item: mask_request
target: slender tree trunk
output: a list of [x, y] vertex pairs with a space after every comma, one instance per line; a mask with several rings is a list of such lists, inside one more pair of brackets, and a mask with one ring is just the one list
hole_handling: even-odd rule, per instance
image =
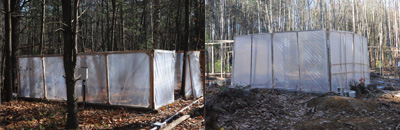
[[159, 33], [159, 26], [160, 22], [159, 13], [160, 9], [159, 0], [153, 0], [153, 49], [158, 49], [160, 44]]
[[75, 22], [71, 23], [72, 19], [71, 8], [72, 10], [71, 4], [71, 0], [63, 0], [62, 3], [63, 16], [64, 24], [64, 58], [63, 56], [64, 62], [64, 67], [66, 79], [67, 95], [67, 114], [68, 112], [67, 118], [66, 129], [78, 129], [77, 105], [76, 101], [77, 99], [75, 93], [75, 84], [76, 80], [74, 76], [75, 72], [76, 63], [77, 55], [77, 47], [78, 19], [78, 14], [79, 0], [74, 0], [74, 21]]
[[112, 10], [113, 8], [112, 16], [111, 31], [111, 41], [112, 49], [110, 50], [115, 51], [117, 47], [117, 45], [114, 40], [115, 38], [115, 30], [116, 16], [115, 17], [116, 13], [116, 0], [112, 0]]
[[11, 8], [11, 4], [10, 0], [4, 0], [5, 17], [5, 42], [6, 40], [5, 48], [6, 52], [5, 53], [6, 57], [5, 64], [5, 70], [4, 87], [5, 99], [3, 99], [7, 102], [11, 100], [12, 98], [12, 90], [13, 84], [12, 79], [13, 75], [12, 56], [12, 31]]
[[181, 47], [180, 46], [182, 45], [180, 26], [180, 6], [181, 0], [178, 0], [177, 13], [176, 20], [175, 18], [176, 26], [176, 41], [174, 41], [178, 44], [175, 46], [175, 50], [181, 50]]
[[354, 27], [356, 27], [355, 20], [355, 0], [352, 0], [352, 9], [353, 23], [353, 32], [356, 32], [356, 28]]
[[180, 92], [181, 95], [186, 98], [185, 95], [185, 80], [184, 80], [186, 76], [186, 70], [185, 68], [187, 60], [185, 57], [186, 57], [188, 49], [189, 37], [189, 6], [189, 0], [185, 0], [185, 21], [184, 19], [185, 26], [184, 41], [181, 43], [183, 43], [184, 57], [182, 71], [183, 69], [182, 78], [182, 84]]
[[126, 47], [125, 38], [124, 23], [125, 25], [124, 18], [124, 6], [125, 2], [124, 1], [126, 0], [123, 0], [120, 5], [120, 12], [121, 26], [120, 24], [121, 28], [120, 31], [121, 29], [121, 40], [120, 38], [122, 46], [122, 50], [125, 51]]
[[387, 45], [388, 43], [389, 53], [389, 66], [392, 66], [392, 54], [390, 40], [390, 34], [388, 22], [388, 19], [386, 7], [386, 0], [385, 1], [385, 6], [384, 4], [385, 8], [385, 13], [386, 21], [387, 35], [387, 43], [388, 41]]
[[46, 0], [42, 0], [42, 10], [41, 21], [42, 19], [41, 23], [42, 21], [41, 28], [41, 33], [40, 48], [39, 46], [40, 50], [40, 55], [44, 54], [43, 53], [44, 40], [45, 26], [45, 6]]

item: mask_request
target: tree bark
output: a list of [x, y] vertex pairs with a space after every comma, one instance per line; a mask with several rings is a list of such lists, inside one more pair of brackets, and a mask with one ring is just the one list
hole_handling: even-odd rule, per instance
[[113, 8], [112, 16], [111, 31], [111, 41], [112, 49], [110, 50], [115, 51], [117, 47], [117, 45], [114, 40], [115, 38], [115, 30], [116, 16], [115, 18], [116, 12], [116, 0], [112, 0], [112, 10]]
[[186, 68], [185, 68], [187, 60], [185, 57], [186, 57], [188, 49], [189, 37], [189, 6], [189, 0], [185, 0], [185, 23], [184, 21], [185, 26], [184, 41], [182, 42], [183, 44], [184, 55], [183, 64], [182, 71], [183, 69], [182, 78], [182, 84], [181, 88], [180, 93], [185, 99], [185, 86]]
[[158, 49], [160, 44], [159, 27], [160, 22], [159, 19], [160, 19], [159, 17], [159, 13], [160, 9], [159, 0], [153, 0], [153, 16], [152, 14], [153, 18], [153, 49]]
[[5, 36], [6, 34], [5, 41], [6, 41], [5, 48], [6, 52], [5, 69], [4, 88], [4, 92], [3, 92], [5, 95], [4, 101], [8, 102], [9, 101], [12, 99], [12, 90], [13, 84], [12, 79], [13, 75], [12, 56], [12, 32], [11, 8], [11, 4], [10, 0], [4, 0], [4, 8], [6, 13], [5, 16]]
[[72, 19], [71, 8], [71, 0], [63, 0], [62, 3], [63, 16], [64, 24], [63, 29], [64, 27], [64, 55], [63, 55], [65, 75], [66, 76], [67, 98], [67, 114], [68, 112], [67, 118], [66, 129], [78, 129], [77, 105], [76, 101], [77, 99], [75, 93], [75, 84], [76, 80], [74, 76], [75, 72], [76, 63], [77, 55], [77, 44], [78, 18], [78, 14], [79, 0], [74, 0], [74, 21], [72, 25], [71, 21]]
[[45, 4], [46, 0], [42, 0], [42, 8], [41, 23], [42, 21], [41, 26], [41, 31], [40, 48], [39, 46], [40, 52], [39, 50], [41, 56], [43, 53], [44, 40], [45, 26]]

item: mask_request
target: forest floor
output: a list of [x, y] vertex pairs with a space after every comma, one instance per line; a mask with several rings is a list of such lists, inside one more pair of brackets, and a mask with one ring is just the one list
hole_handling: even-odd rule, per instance
[[[129, 109], [121, 107], [107, 108], [96, 106], [86, 106], [84, 110], [80, 104], [78, 108], [78, 112], [79, 128], [82, 129], [152, 129], [154, 122], [162, 122], [186, 106], [192, 103], [195, 100], [179, 100], [161, 108], [157, 111]], [[0, 110], [0, 130], [3, 129], [63, 129], [65, 126], [67, 116], [66, 115], [66, 102], [61, 102], [41, 101], [43, 102], [20, 100], [12, 100], [14, 101], [2, 103]], [[179, 130], [188, 129], [205, 129], [205, 123], [203, 115], [203, 99], [191, 107], [180, 114], [181, 115], [189, 114], [191, 117], [178, 125], [174, 128]]]
[[[226, 86], [221, 86], [215, 85], [207, 88], [206, 101], [206, 129], [213, 129], [218, 130], [222, 128], [227, 129], [322, 129], [400, 129], [400, 91], [373, 92], [376, 96], [365, 96], [354, 98], [326, 94], [322, 95], [320, 94], [298, 93], [267, 89], [244, 89], [230, 88]], [[371, 82], [377, 86], [390, 86], [395, 88], [395, 90], [400, 90], [400, 81], [396, 80], [385, 79], [374, 77]]]

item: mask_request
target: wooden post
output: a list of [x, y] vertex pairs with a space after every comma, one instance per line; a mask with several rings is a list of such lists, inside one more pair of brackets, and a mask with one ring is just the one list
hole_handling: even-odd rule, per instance
[[224, 54], [223, 47], [224, 43], [221, 43], [220, 45], [221, 51], [220, 49], [221, 53], [221, 60], [220, 73], [220, 77], [223, 78], [223, 67], [224, 69], [223, 65], [224, 61], [223, 63], [223, 58]]
[[107, 104], [111, 104], [110, 101], [110, 90], [109, 77], [109, 73], [108, 58], [108, 54], [105, 54], [105, 58], [106, 68], [106, 77], [107, 91], [107, 95], [108, 101], [107, 99]]
[[274, 34], [271, 34], [271, 59], [272, 63], [271, 61], [272, 65], [272, 69], [271, 67], [272, 73], [272, 89], [274, 89], [275, 85], [275, 79], [274, 75], [275, 77], [274, 72], [274, 55], [273, 42], [273, 38]]
[[154, 50], [152, 50], [149, 54], [149, 70], [150, 74], [149, 72], [150, 78], [150, 105], [151, 105], [150, 107], [154, 109], [155, 109], [155, 105], [154, 90], [154, 61], [153, 63], [154, 59]]
[[44, 93], [43, 98], [46, 99], [48, 99], [46, 97], [47, 93], [46, 88], [46, 83], [45, 70], [45, 66], [44, 57], [41, 57], [42, 65], [42, 69], [43, 83]]
[[297, 46], [297, 55], [298, 59], [296, 60], [298, 60], [298, 64], [299, 76], [298, 88], [300, 88], [297, 90], [301, 91], [302, 90], [301, 87], [301, 68], [300, 63], [301, 65], [300, 60], [301, 62], [300, 57], [300, 55], [299, 48], [300, 50], [299, 46], [300, 48], [299, 43], [298, 32], [296, 32]]
[[214, 69], [215, 66], [213, 65], [215, 65], [214, 62], [214, 47], [212, 43], [211, 46], [211, 66], [212, 66], [211, 70], [211, 74], [214, 74], [215, 67]]

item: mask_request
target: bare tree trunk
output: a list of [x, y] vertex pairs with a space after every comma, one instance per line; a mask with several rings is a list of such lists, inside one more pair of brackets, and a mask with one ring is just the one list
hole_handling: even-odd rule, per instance
[[310, 28], [311, 12], [310, 7], [311, 9], [310, 2], [311, 1], [307, 0], [307, 4], [308, 8], [307, 6], [308, 12], [308, 18], [306, 31], [307, 30], [311, 29]]
[[224, 40], [224, 36], [223, 38], [224, 34], [224, 24], [225, 26], [224, 21], [225, 7], [224, 9], [225, 4], [225, 0], [220, 0], [221, 15], [221, 19], [220, 24], [221, 26], [220, 31], [221, 29], [220, 34], [220, 40]]
[[40, 52], [39, 50], [41, 56], [43, 53], [44, 40], [45, 26], [45, 4], [46, 0], [42, 0], [42, 10], [41, 21], [42, 19], [41, 23], [42, 21], [41, 28], [41, 33], [40, 48], [39, 46]]
[[322, 10], [322, 0], [319, 0], [319, 4], [320, 8], [319, 6], [320, 10], [320, 29], [323, 29], [323, 25], [324, 21], [323, 23]]
[[269, 25], [270, 33], [274, 32], [274, 26], [273, 28], [274, 24], [273, 26], [274, 22], [273, 15], [272, 2], [274, 1], [270, 0], [269, 1], [270, 6], [269, 10], [270, 8], [269, 14], [270, 12], [270, 20]]
[[111, 41], [112, 49], [110, 50], [114, 51], [117, 50], [117, 43], [114, 41], [115, 37], [115, 30], [116, 16], [115, 17], [116, 13], [116, 0], [112, 0], [112, 10], [113, 8], [112, 16], [111, 31]]
[[122, 46], [122, 50], [125, 51], [126, 47], [125, 38], [124, 23], [125, 25], [124, 20], [124, 8], [123, 10], [125, 2], [124, 1], [126, 0], [123, 0], [120, 5], [120, 12], [121, 26], [120, 24], [121, 28], [120, 31], [121, 29], [121, 40], [120, 38]]
[[355, 0], [352, 0], [352, 8], [353, 22], [353, 32], [356, 32], [355, 26], [356, 28], [355, 21]]
[[5, 69], [4, 88], [5, 99], [4, 99], [6, 102], [11, 100], [12, 98], [12, 90], [13, 84], [12, 80], [13, 76], [12, 55], [12, 31], [11, 12], [11, 1], [9, 0], [4, 0], [4, 8], [6, 13], [5, 16], [5, 36], [6, 34], [5, 41], [6, 41], [5, 48], [6, 52]]
[[186, 76], [186, 68], [185, 70], [186, 62], [187, 62], [185, 57], [186, 57], [188, 49], [189, 37], [189, 23], [190, 25], [189, 20], [189, 0], [185, 0], [185, 28], [184, 41], [181, 43], [183, 43], [184, 57], [183, 55], [184, 61], [183, 59], [183, 64], [182, 71], [183, 69], [182, 76], [182, 81], [181, 85], [182, 84], [180, 92], [181, 95], [186, 98], [185, 95], [185, 80], [184, 80]]
[[388, 22], [388, 19], [386, 7], [386, 0], [385, 1], [385, 5], [384, 3], [385, 9], [385, 13], [386, 21], [387, 35], [387, 43], [388, 41], [387, 45], [388, 43], [389, 53], [389, 66], [392, 66], [392, 54], [390, 42], [390, 34]]
[[160, 44], [159, 33], [159, 26], [160, 22], [159, 13], [160, 9], [159, 0], [153, 0], [153, 49], [158, 49]]
[[62, 3], [63, 16], [64, 24], [64, 67], [66, 79], [67, 95], [67, 114], [68, 112], [67, 118], [66, 129], [78, 129], [77, 105], [76, 101], [77, 99], [75, 93], [75, 84], [76, 80], [74, 76], [75, 72], [76, 63], [77, 55], [77, 42], [78, 36], [77, 38], [78, 28], [78, 14], [79, 0], [75, 0], [74, 3], [74, 21], [75, 22], [71, 23], [72, 19], [71, 8], [71, 0], [63, 0]]
[[260, 22], [261, 24], [260, 19], [260, 0], [257, 0], [257, 15], [258, 21], [257, 19], [258, 25], [258, 33], [261, 33], [261, 26]]

